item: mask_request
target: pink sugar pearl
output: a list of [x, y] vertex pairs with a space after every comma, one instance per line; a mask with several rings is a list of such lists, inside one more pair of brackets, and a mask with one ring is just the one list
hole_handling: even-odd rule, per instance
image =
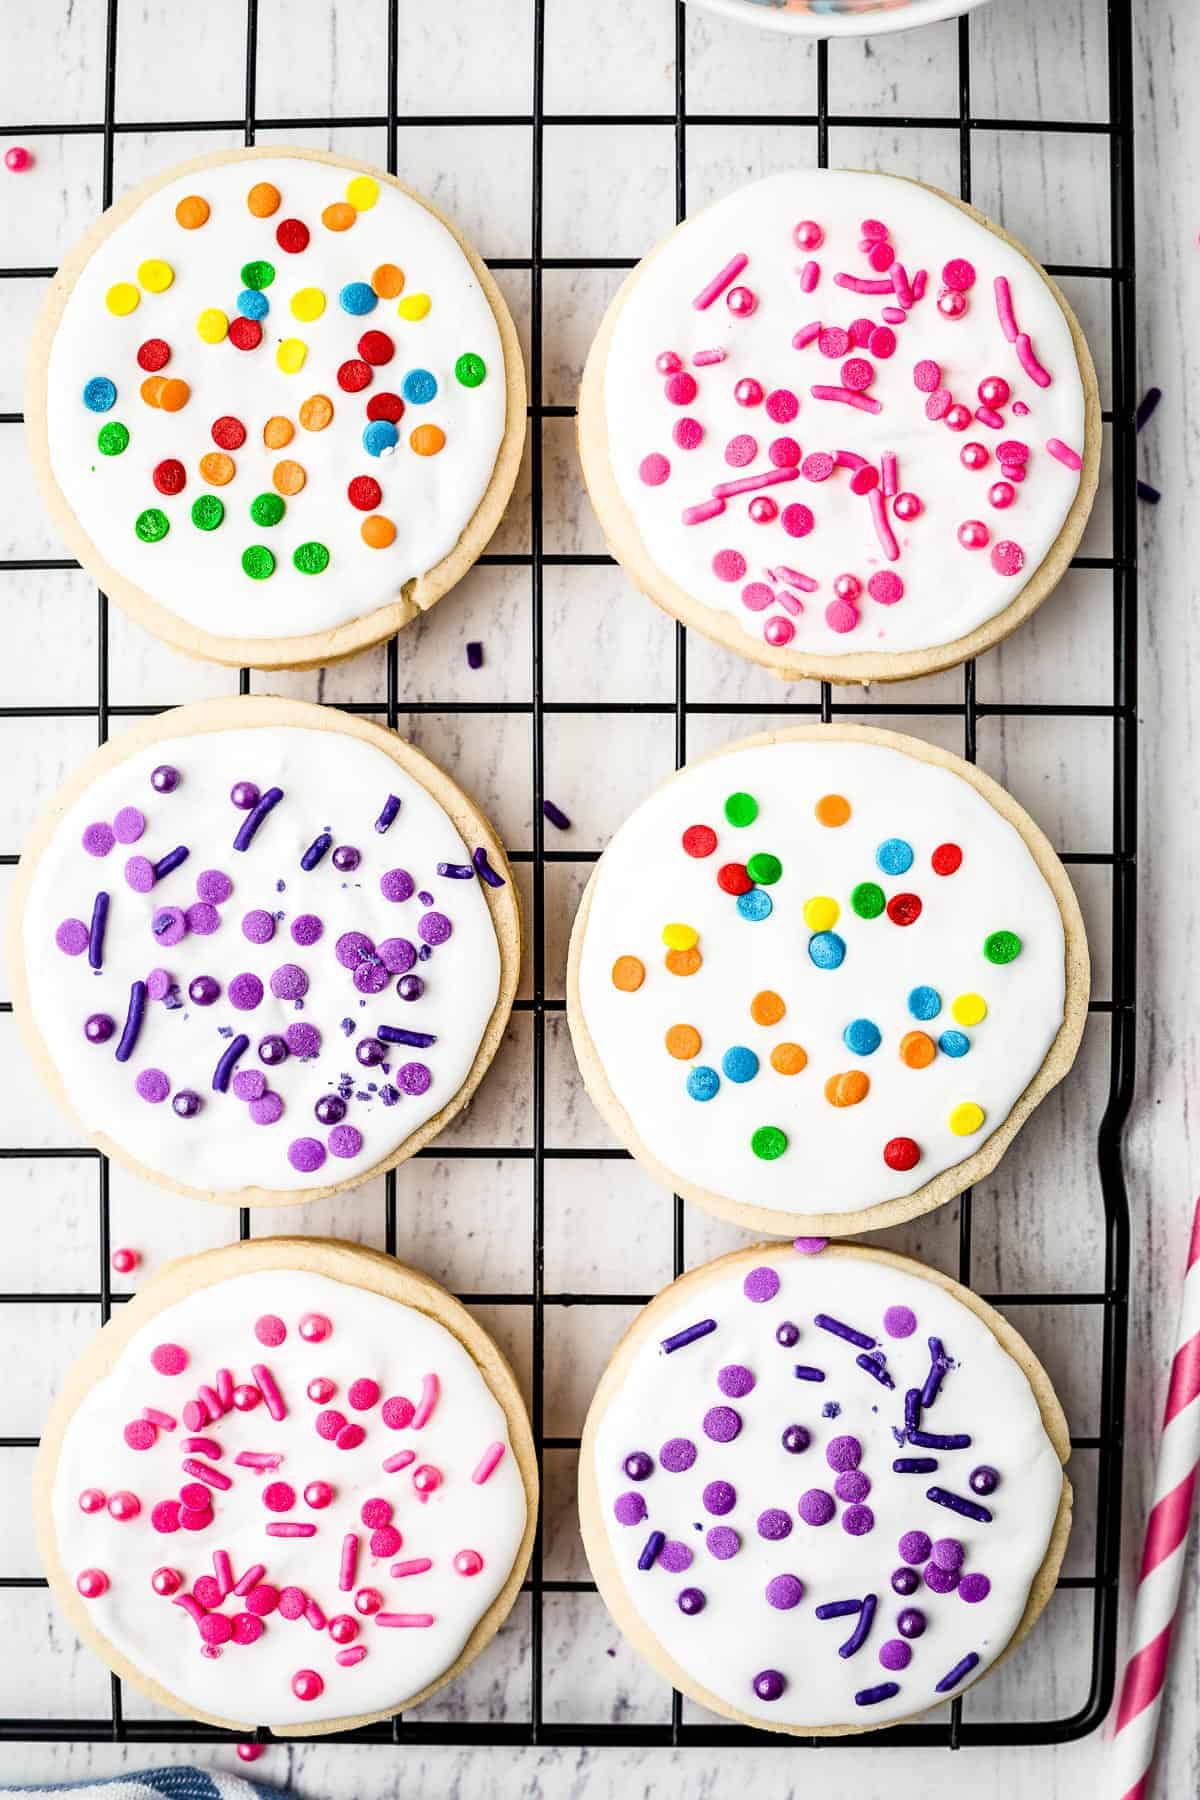
[[112, 1268], [119, 1274], [131, 1274], [138, 1266], [140, 1259], [138, 1252], [132, 1248], [120, 1247], [113, 1251], [110, 1259]]
[[92, 1487], [81, 1491], [78, 1498], [79, 1509], [86, 1514], [94, 1514], [104, 1509], [106, 1502], [106, 1497], [102, 1490]]
[[179, 1571], [167, 1566], [162, 1566], [155, 1570], [151, 1578], [151, 1585], [155, 1593], [162, 1597], [169, 1597], [175, 1594], [182, 1585], [183, 1577]]
[[982, 404], [993, 409], [999, 409], [1008, 403], [1011, 393], [1010, 385], [1003, 377], [991, 376], [978, 383], [977, 394]]
[[79, 1573], [76, 1580], [77, 1591], [86, 1599], [97, 1599], [107, 1592], [110, 1585], [109, 1576], [101, 1569], [87, 1568]]
[[945, 318], [956, 321], [964, 315], [968, 307], [968, 302], [965, 294], [954, 290], [947, 290], [940, 295], [937, 304], [939, 313]]
[[858, 577], [851, 573], [843, 573], [834, 580], [834, 592], [838, 599], [852, 604], [860, 597], [862, 590], [862, 584]]
[[412, 1479], [414, 1487], [419, 1494], [425, 1496], [435, 1491], [442, 1483], [442, 1474], [435, 1466], [427, 1464], [422, 1464], [414, 1471]]
[[988, 497], [990, 504], [998, 510], [1005, 510], [1012, 506], [1016, 498], [1016, 489], [1009, 481], [1000, 481], [995, 483], [989, 488]]
[[245, 1412], [253, 1411], [260, 1403], [262, 1398], [260, 1390], [256, 1386], [248, 1384], [240, 1384], [234, 1388], [233, 1397], [233, 1404], [237, 1410]]
[[325, 1341], [331, 1334], [333, 1329], [331, 1321], [324, 1315], [312, 1311], [302, 1316], [298, 1328], [301, 1336], [306, 1342], [317, 1343]]
[[944, 415], [944, 422], [947, 428], [955, 432], [960, 432], [967, 429], [971, 422], [971, 414], [969, 409], [961, 403], [953, 403]]
[[335, 1490], [331, 1484], [322, 1480], [310, 1482], [304, 1489], [303, 1496], [306, 1505], [315, 1510], [322, 1510], [330, 1505], [334, 1497]]
[[337, 1393], [337, 1384], [327, 1377], [315, 1377], [308, 1385], [306, 1389], [307, 1397], [316, 1404], [325, 1405]]
[[25, 146], [13, 145], [5, 154], [4, 161], [6, 169], [12, 173], [23, 173], [32, 168], [34, 161], [32, 153]]
[[748, 509], [751, 520], [757, 524], [768, 524], [774, 521], [778, 515], [778, 504], [768, 495], [758, 495], [751, 501]]
[[986, 524], [978, 520], [966, 520], [959, 526], [957, 534], [959, 543], [966, 549], [974, 551], [986, 547], [990, 539], [990, 533]]
[[456, 1572], [465, 1577], [470, 1577], [479, 1573], [484, 1565], [484, 1560], [478, 1551], [471, 1549], [463, 1549], [455, 1554], [453, 1561], [453, 1566]]
[[859, 623], [859, 615], [854, 605], [846, 601], [838, 599], [831, 602], [825, 609], [825, 620], [830, 629], [840, 634], [846, 634], [856, 629]]
[[301, 1669], [293, 1676], [291, 1684], [292, 1690], [297, 1699], [306, 1702], [312, 1702], [318, 1699], [324, 1690], [324, 1680], [317, 1671], [310, 1669]]
[[990, 453], [985, 445], [977, 441], [973, 440], [964, 444], [960, 452], [960, 461], [962, 465], [972, 471], [976, 471], [986, 466], [990, 459]]
[[892, 504], [892, 509], [895, 517], [905, 523], [915, 520], [923, 510], [923, 504], [918, 496], [911, 492], [905, 491], [896, 495]]
[[739, 381], [734, 387], [734, 397], [737, 403], [744, 407], [752, 407], [761, 404], [764, 398], [764, 390], [762, 384], [756, 379], [747, 377]]
[[676, 352], [667, 350], [662, 352], [656, 357], [655, 366], [659, 374], [666, 377], [679, 371], [683, 366], [682, 360]]
[[726, 302], [729, 312], [738, 318], [748, 318], [756, 311], [757, 299], [751, 288], [739, 285], [730, 289], [726, 297]]
[[1019, 544], [1010, 540], [1001, 540], [994, 545], [991, 552], [991, 563], [997, 573], [1007, 576], [1013, 576], [1019, 573], [1025, 563], [1025, 553]]
[[141, 1511], [141, 1503], [136, 1494], [128, 1490], [119, 1490], [110, 1496], [107, 1503], [108, 1514], [117, 1522], [127, 1522], [137, 1517]]
[[331, 1619], [328, 1625], [329, 1634], [335, 1643], [342, 1645], [352, 1642], [359, 1634], [361, 1628], [358, 1621], [349, 1614], [340, 1614]]
[[765, 621], [763, 634], [767, 643], [774, 647], [781, 648], [791, 642], [795, 635], [795, 626], [789, 618], [776, 616]]
[[236, 1753], [239, 1759], [245, 1762], [253, 1762], [259, 1760], [265, 1752], [266, 1746], [257, 1743], [243, 1742], [236, 1745]]
[[820, 248], [824, 241], [824, 233], [819, 224], [812, 220], [804, 220], [797, 223], [793, 229], [793, 241], [797, 248], [809, 251]]
[[355, 1610], [362, 1616], [372, 1616], [382, 1608], [383, 1602], [383, 1597], [379, 1590], [371, 1587], [363, 1587], [356, 1591], [354, 1602]]

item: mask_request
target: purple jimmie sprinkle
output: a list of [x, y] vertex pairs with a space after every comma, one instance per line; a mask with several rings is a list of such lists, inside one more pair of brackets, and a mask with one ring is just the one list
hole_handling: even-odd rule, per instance
[[839, 1648], [838, 1653], [845, 1660], [857, 1653], [868, 1637], [877, 1607], [878, 1601], [877, 1595], [869, 1594], [864, 1597], [857, 1622], [851, 1635]]
[[931, 1358], [931, 1366], [922, 1389], [921, 1402], [923, 1408], [929, 1408], [936, 1400], [944, 1375], [950, 1365], [941, 1338], [931, 1336], [927, 1341]]
[[972, 1440], [968, 1434], [961, 1433], [941, 1434], [917, 1430], [909, 1433], [909, 1440], [914, 1446], [927, 1449], [956, 1450], [970, 1447]]
[[473, 852], [473, 864], [481, 879], [491, 887], [495, 888], [506, 885], [504, 878], [496, 871], [489, 861], [486, 849], [481, 846]]
[[386, 833], [396, 818], [401, 808], [401, 801], [396, 795], [389, 795], [386, 800], [374, 827], [375, 831], [381, 834]]
[[105, 932], [110, 901], [110, 896], [106, 891], [99, 891], [95, 897], [91, 920], [88, 947], [88, 964], [95, 970], [102, 969]]
[[929, 1457], [901, 1457], [893, 1460], [892, 1466], [893, 1472], [900, 1474], [925, 1474], [935, 1472], [938, 1467], [937, 1459]]
[[867, 1372], [883, 1386], [889, 1389], [893, 1389], [895, 1385], [893, 1379], [881, 1361], [864, 1353], [855, 1358], [856, 1364]]
[[863, 1603], [860, 1599], [847, 1599], [845, 1600], [825, 1603], [815, 1608], [815, 1617], [822, 1621], [830, 1619], [855, 1615], [862, 1611]]
[[542, 806], [543, 813], [546, 819], [559, 830], [566, 830], [570, 828], [571, 822], [568, 816], [553, 802], [549, 800], [544, 800]]
[[188, 859], [190, 852], [187, 846], [179, 845], [165, 855], [154, 864], [154, 873], [156, 881], [161, 881]]
[[703, 1319], [661, 1341], [661, 1349], [664, 1354], [669, 1354], [694, 1342], [708, 1335], [716, 1329], [716, 1319]]
[[468, 880], [474, 878], [474, 870], [472, 865], [468, 865], [445, 862], [438, 862], [437, 867], [437, 873], [440, 877], [459, 880]]
[[228, 1090], [232, 1073], [237, 1062], [249, 1046], [249, 1038], [244, 1034], [238, 1034], [224, 1049], [215, 1068], [212, 1081], [213, 1091], [224, 1093]]
[[654, 1566], [666, 1542], [666, 1534], [659, 1529], [652, 1532], [639, 1556], [637, 1566], [640, 1571], [647, 1571]]
[[468, 665], [473, 671], [483, 666], [483, 646], [481, 642], [471, 641], [466, 644], [466, 653]]
[[303, 871], [308, 872], [315, 868], [328, 852], [332, 844], [332, 835], [326, 831], [317, 836], [303, 854], [300, 865]]
[[145, 1014], [147, 993], [145, 981], [135, 980], [131, 985], [127, 1016], [114, 1058], [122, 1064], [130, 1059], [136, 1046]]
[[813, 1366], [799, 1364], [794, 1366], [794, 1377], [800, 1380], [810, 1382], [824, 1382], [826, 1378], [825, 1372]]
[[824, 1313], [817, 1313], [814, 1318], [814, 1322], [818, 1327], [860, 1347], [864, 1350], [874, 1349], [877, 1343], [876, 1339]]
[[284, 797], [283, 789], [276, 787], [272, 787], [262, 794], [239, 828], [234, 840], [233, 849], [244, 853], [249, 847], [259, 828], [272, 810]]
[[[913, 1388], [906, 1391], [905, 1398], [905, 1432], [910, 1433], [918, 1428], [920, 1416], [920, 1389]], [[897, 1434], [898, 1441], [902, 1441], [901, 1434]]]
[[949, 1692], [963, 1680], [978, 1664], [980, 1659], [978, 1653], [970, 1652], [965, 1656], [935, 1684], [935, 1691], [939, 1693]]
[[436, 1043], [437, 1039], [434, 1034], [411, 1031], [403, 1028], [386, 1025], [376, 1027], [376, 1036], [384, 1041], [416, 1048], [426, 1048]]
[[856, 1705], [867, 1706], [877, 1704], [890, 1699], [897, 1695], [900, 1690], [898, 1683], [889, 1681], [858, 1691], [854, 1697]]
[[981, 1523], [992, 1523], [993, 1515], [989, 1510], [973, 1501], [937, 1486], [933, 1486], [926, 1491], [926, 1498], [935, 1503], [954, 1511], [962, 1516]]

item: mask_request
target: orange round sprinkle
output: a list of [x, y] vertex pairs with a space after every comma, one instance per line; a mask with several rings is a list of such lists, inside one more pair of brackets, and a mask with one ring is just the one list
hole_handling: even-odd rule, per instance
[[186, 405], [190, 397], [190, 385], [180, 378], [170, 378], [165, 380], [158, 399], [159, 407], [169, 412], [177, 412]]
[[928, 1067], [934, 1060], [936, 1053], [936, 1047], [930, 1035], [920, 1031], [909, 1031], [901, 1040], [899, 1048], [901, 1059], [909, 1068], [918, 1069]]
[[181, 199], [175, 208], [175, 216], [178, 223], [183, 229], [192, 230], [202, 227], [207, 221], [210, 215], [210, 209], [206, 200], [199, 196], [193, 195]]
[[395, 265], [386, 263], [379, 266], [374, 272], [371, 278], [371, 285], [375, 293], [380, 297], [386, 299], [396, 298], [403, 290], [405, 279], [404, 272]]
[[325, 429], [333, 419], [334, 411], [332, 401], [324, 394], [314, 394], [303, 401], [299, 409], [299, 419], [303, 428], [310, 431], [319, 431]]
[[778, 1073], [791, 1076], [800, 1073], [807, 1065], [807, 1054], [801, 1045], [790, 1042], [782, 1042], [774, 1047], [770, 1056], [771, 1065]]
[[218, 486], [225, 485], [232, 480], [236, 470], [235, 462], [227, 453], [214, 451], [201, 456], [199, 463], [199, 471], [204, 480], [210, 484]]
[[837, 794], [828, 794], [817, 801], [815, 808], [815, 814], [818, 822], [827, 827], [840, 827], [848, 821], [851, 815], [851, 806], [844, 796]]
[[680, 976], [689, 976], [697, 972], [702, 964], [702, 955], [696, 947], [685, 950], [668, 950], [664, 959], [667, 970], [673, 974]]
[[776, 1024], [783, 1018], [786, 1009], [782, 998], [776, 993], [770, 990], [763, 990], [753, 997], [750, 1007], [751, 1017], [757, 1024], [768, 1026]]
[[166, 378], [160, 375], [151, 375], [142, 382], [140, 391], [143, 401], [148, 405], [155, 408], [160, 407], [162, 390], [166, 384]]
[[680, 1060], [691, 1060], [699, 1053], [701, 1046], [701, 1037], [696, 1028], [688, 1024], [678, 1024], [669, 1028], [665, 1034], [665, 1046], [671, 1056]]
[[826, 1100], [832, 1105], [839, 1108], [853, 1106], [865, 1099], [870, 1087], [870, 1081], [866, 1074], [858, 1069], [831, 1076], [825, 1083], [824, 1092]]
[[441, 451], [446, 442], [445, 433], [438, 426], [431, 424], [422, 424], [415, 428], [410, 436], [410, 446], [416, 454], [423, 456], [432, 456]]
[[391, 520], [382, 515], [375, 514], [364, 519], [360, 528], [362, 539], [371, 548], [387, 548], [395, 540], [396, 528]]
[[300, 492], [306, 484], [306, 472], [301, 464], [293, 460], [286, 459], [279, 462], [275, 467], [272, 474], [272, 482], [278, 493], [289, 496]]
[[250, 212], [256, 217], [265, 218], [273, 215], [280, 206], [281, 198], [279, 190], [272, 183], [262, 182], [253, 185], [247, 196], [247, 205]]
[[322, 214], [322, 221], [326, 228], [335, 232], [345, 232], [355, 223], [357, 215], [355, 208], [347, 202], [335, 202], [325, 208]]
[[263, 441], [268, 448], [282, 448], [290, 442], [294, 435], [294, 427], [286, 417], [276, 415], [268, 419], [263, 429]]
[[617, 958], [613, 965], [611, 975], [613, 985], [621, 991], [634, 992], [642, 985], [645, 977], [645, 969], [643, 963], [634, 955], [622, 955]]

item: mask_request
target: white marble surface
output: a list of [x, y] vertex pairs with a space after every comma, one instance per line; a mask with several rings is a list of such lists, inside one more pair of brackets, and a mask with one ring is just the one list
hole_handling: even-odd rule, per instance
[[[1126, 1151], [1135, 1233], [1124, 1570], [1135, 1560], [1197, 1159], [1199, 819], [1190, 769], [1200, 648], [1194, 577], [1200, 539], [1186, 487], [1194, 465], [1200, 156], [1190, 75], [1200, 56], [1200, 11], [1191, 0], [1136, 0], [1141, 374], [1167, 396], [1142, 442], [1142, 470], [1165, 494], [1142, 518], [1142, 814], [1139, 1092]], [[689, 1751], [274, 1747], [254, 1770], [315, 1800], [437, 1795], [725, 1794], [751, 1780], [773, 1800], [816, 1787], [830, 1800], [878, 1794], [1064, 1796], [1104, 1785], [1105, 1741], [1100, 1734], [1062, 1749], [947, 1751]], [[1095, 1290], [1104, 1250], [1092, 1147], [1107, 1088], [1108, 1026], [1094, 1016], [1077, 1070], [1038, 1113], [976, 1200], [974, 1281], [982, 1290]], [[155, 130], [180, 113], [237, 120], [243, 105], [243, 1], [121, 0], [116, 116], [150, 127], [115, 136], [117, 190], [187, 154], [241, 141], [241, 133]], [[614, 129], [575, 122], [546, 127], [544, 250], [555, 257], [640, 254], [673, 220], [673, 132], [668, 124]], [[530, 1163], [503, 1158], [409, 1164], [399, 1178], [400, 1249], [466, 1295], [529, 1284]], [[1108, 106], [1103, 0], [996, 0], [971, 22], [976, 112], [1096, 120]], [[400, 114], [529, 115], [532, 0], [401, 0]], [[955, 112], [954, 26], [830, 49], [831, 106], [865, 122], [831, 132], [831, 161], [885, 166], [956, 186], [957, 133], [872, 126], [872, 115]], [[608, 567], [546, 571], [546, 691], [549, 702], [672, 700], [672, 628]], [[632, 1164], [587, 1161], [547, 1169], [546, 1283], [551, 1290], [644, 1291], [670, 1277], [671, 1204]], [[259, 0], [258, 112], [265, 118], [383, 111], [384, 0]], [[1108, 217], [1103, 136], [976, 133], [974, 197], [1048, 261], [1106, 262]], [[674, 7], [666, 0], [547, 0], [545, 110], [560, 115], [673, 109]], [[401, 694], [422, 701], [529, 698], [529, 571], [486, 567], [401, 641]], [[529, 255], [531, 135], [527, 124], [400, 127], [400, 171], [450, 212], [492, 258]], [[1062, 850], [1109, 847], [1108, 723], [983, 720], [979, 759], [1028, 805]], [[663, 713], [601, 718], [549, 711], [545, 723], [547, 790], [576, 822], [555, 848], [595, 849], [673, 757], [673, 720]], [[0, 65], [0, 121], [95, 122], [104, 110], [103, 0], [12, 1]], [[978, 667], [980, 700], [1104, 703], [1111, 687], [1109, 591], [1104, 572], [1074, 571], [1034, 621]], [[95, 700], [97, 606], [79, 573], [0, 574], [7, 636], [0, 701], [83, 706]], [[97, 1268], [96, 1172], [91, 1162], [6, 1162], [4, 1289], [90, 1290]], [[628, 1652], [592, 1597], [551, 1596], [545, 1614], [546, 1711], [549, 1719], [663, 1720], [670, 1695]], [[94, 134], [37, 137], [35, 172], [0, 176], [0, 263], [50, 265], [99, 206], [102, 144]], [[812, 110], [814, 53], [693, 12], [687, 22], [689, 108], [694, 114]], [[0, 1714], [105, 1714], [108, 1679], [34, 1590], [0, 1594], [7, 1629]], [[428, 712], [400, 722], [486, 805], [511, 847], [531, 845], [530, 720]], [[1032, 1642], [971, 1700], [975, 1716], [1062, 1716], [1086, 1690], [1088, 1596], [1060, 1593]], [[62, 1367], [95, 1325], [94, 1307], [4, 1308], [0, 1360], [29, 1372], [0, 1393], [0, 1432], [34, 1434]], [[95, 739], [95, 719], [0, 724], [5, 781], [0, 849], [15, 850], [32, 809]], [[690, 205], [773, 168], [816, 157], [811, 128], [695, 124], [687, 132]], [[589, 336], [618, 275], [605, 270], [547, 271], [544, 286], [544, 399], [569, 405]], [[595, 1376], [626, 1313], [548, 1313], [546, 1431], [576, 1433]], [[237, 1223], [225, 1211], [176, 1201], [113, 1172], [114, 1241], [137, 1244], [148, 1260], [226, 1240]], [[182, 661], [113, 613], [110, 625], [113, 703], [173, 702], [230, 689], [229, 674]], [[527, 1706], [529, 1618], [523, 1601], [503, 1635], [460, 1685], [429, 1704], [431, 1719], [521, 1719]], [[486, 1146], [531, 1142], [530, 1018], [523, 1016], [473, 1106], [443, 1140]], [[1018, 1321], [1049, 1365], [1078, 1434], [1095, 1430], [1098, 1338], [1058, 1309], [1019, 1308]], [[1185, 1592], [1158, 1793], [1196, 1792], [1200, 1648], [1194, 1571]], [[598, 549], [564, 418], [544, 426], [546, 550]], [[32, 492], [18, 427], [0, 427], [0, 558], [62, 554]], [[182, 1750], [2, 1744], [0, 1780], [59, 1780], [179, 1759]], [[0, 1142], [67, 1145], [69, 1132], [16, 1055], [11, 1020], [0, 1016]], [[598, 1147], [607, 1140], [579, 1085], [561, 1017], [547, 1029], [548, 1141]], [[689, 697], [767, 702], [784, 696], [767, 678], [698, 640], [688, 646]], [[547, 1454], [546, 1575], [583, 1574], [572, 1509], [573, 1456]], [[0, 1492], [0, 1576], [36, 1573], [23, 1484], [28, 1452], [7, 1452]], [[17, 410], [25, 342], [42, 283], [4, 282], [0, 411]], [[289, 1216], [288, 1227], [383, 1242], [382, 1186]], [[586, 865], [561, 863], [546, 875], [547, 992], [561, 996], [567, 926]], [[269, 685], [333, 699], [383, 697], [385, 663], [381, 654]], [[958, 1217], [952, 1207], [884, 1240], [953, 1268]], [[1078, 883], [1105, 995], [1110, 887], [1104, 868], [1081, 869]], [[1090, 332], [1108, 402], [1107, 288], [1077, 279], [1065, 283]], [[386, 158], [382, 128], [265, 130], [260, 134]], [[1091, 1559], [1095, 1455], [1072, 1459], [1081, 1504], [1068, 1569], [1082, 1573]], [[531, 1323], [523, 1308], [478, 1307], [528, 1380]], [[689, 1213], [687, 1260], [703, 1260], [741, 1235]], [[529, 485], [524, 481], [494, 549], [529, 548]], [[755, 727], [698, 714], [688, 727], [693, 752]], [[914, 683], [898, 700], [958, 701], [961, 676]], [[528, 342], [529, 273], [498, 273]], [[1084, 551], [1108, 551], [1110, 506], [1102, 494]], [[916, 727], [957, 748], [961, 724], [944, 714]], [[486, 668], [468, 672], [463, 646], [483, 639]]]

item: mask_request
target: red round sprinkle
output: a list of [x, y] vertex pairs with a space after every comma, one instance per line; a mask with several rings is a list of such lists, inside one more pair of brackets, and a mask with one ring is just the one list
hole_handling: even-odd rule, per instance
[[337, 372], [337, 382], [344, 391], [357, 392], [367, 387], [372, 379], [371, 367], [365, 362], [357, 359], [349, 359], [342, 363]]
[[669, 376], [664, 384], [664, 395], [670, 403], [676, 405], [688, 405], [695, 397], [698, 390], [698, 385], [694, 377], [686, 371], [680, 371]]
[[368, 512], [375, 510], [380, 504], [382, 497], [381, 485], [372, 477], [363, 475], [353, 478], [348, 484], [347, 495], [351, 505], [360, 510]]
[[250, 1613], [261, 1618], [267, 1616], [277, 1609], [279, 1602], [279, 1591], [274, 1585], [267, 1583], [260, 1583], [250, 1590], [245, 1599], [245, 1605]]
[[391, 1502], [384, 1498], [375, 1497], [365, 1501], [360, 1510], [360, 1518], [363, 1526], [373, 1530], [390, 1524], [393, 1518], [394, 1510]]
[[381, 1415], [384, 1425], [393, 1430], [404, 1429], [409, 1425], [415, 1413], [415, 1404], [404, 1396], [393, 1396], [385, 1401], [381, 1410]]
[[851, 322], [849, 333], [852, 345], [857, 348], [864, 348], [868, 346], [872, 333], [878, 329], [870, 318], [861, 317]]
[[889, 326], [881, 326], [873, 329], [867, 345], [872, 355], [882, 360], [890, 358], [896, 350], [897, 340], [895, 332]]
[[373, 1379], [363, 1377], [353, 1381], [347, 1391], [348, 1404], [357, 1411], [368, 1411], [377, 1404], [380, 1396], [380, 1385]]
[[748, 892], [754, 885], [744, 865], [736, 863], [727, 863], [719, 868], [717, 874], [717, 882], [722, 891], [735, 896]]
[[344, 1415], [335, 1409], [320, 1412], [314, 1421], [317, 1434], [326, 1441], [334, 1441], [347, 1422]]
[[916, 1166], [920, 1159], [920, 1149], [915, 1141], [906, 1137], [895, 1137], [886, 1144], [883, 1151], [883, 1160], [888, 1167], [898, 1172], [907, 1172]]
[[232, 451], [240, 449], [246, 439], [246, 429], [239, 419], [230, 415], [223, 415], [213, 422], [211, 429], [212, 440], [223, 450]]
[[385, 1525], [373, 1531], [370, 1538], [370, 1547], [372, 1555], [377, 1558], [386, 1558], [394, 1555], [401, 1549], [403, 1540], [401, 1534], [393, 1525]]
[[136, 361], [143, 370], [153, 373], [163, 368], [170, 358], [170, 348], [166, 341], [159, 338], [153, 338], [146, 341], [138, 348]]
[[784, 508], [779, 520], [788, 535], [798, 538], [804, 537], [812, 531], [814, 524], [814, 516], [809, 508], [801, 503], [793, 503]]
[[188, 1365], [188, 1354], [181, 1346], [170, 1343], [162, 1343], [153, 1349], [150, 1356], [151, 1364], [159, 1374], [173, 1376], [182, 1373]]
[[123, 1429], [124, 1442], [133, 1450], [144, 1451], [152, 1448], [157, 1439], [157, 1429], [150, 1421], [138, 1419], [129, 1422]]
[[871, 363], [866, 358], [854, 357], [843, 363], [840, 372], [841, 384], [850, 390], [861, 392], [869, 387], [874, 378], [875, 372]]
[[394, 342], [388, 334], [379, 330], [369, 330], [358, 340], [358, 350], [361, 357], [371, 365], [380, 366], [390, 363], [395, 353]]
[[288, 1483], [281, 1481], [273, 1481], [266, 1486], [262, 1494], [262, 1500], [265, 1507], [272, 1512], [286, 1512], [294, 1507], [296, 1498], [295, 1491]]
[[309, 228], [302, 222], [292, 217], [281, 222], [276, 231], [276, 241], [285, 252], [296, 254], [306, 249], [310, 240]]
[[162, 1500], [153, 1506], [150, 1517], [153, 1529], [159, 1533], [168, 1534], [174, 1533], [179, 1529], [181, 1508], [179, 1502], [172, 1500]]
[[686, 829], [682, 836], [682, 845], [688, 855], [697, 858], [703, 858], [712, 854], [717, 846], [717, 834], [708, 825], [695, 825]]
[[842, 327], [828, 326], [822, 328], [817, 340], [818, 349], [826, 358], [837, 359], [845, 356], [850, 347], [850, 336]]
[[153, 471], [152, 480], [157, 491], [165, 495], [175, 495], [182, 491], [186, 484], [186, 472], [182, 463], [176, 459], [168, 458], [157, 464]]
[[211, 1494], [207, 1486], [199, 1482], [189, 1482], [182, 1485], [179, 1491], [181, 1506], [197, 1512], [206, 1512], [211, 1510]]
[[230, 321], [228, 329], [228, 340], [237, 350], [248, 351], [257, 348], [261, 342], [263, 334], [261, 325], [258, 321], [239, 315]]
[[942, 280], [946, 287], [958, 292], [965, 292], [974, 285], [977, 277], [975, 268], [967, 259], [952, 259], [945, 264], [942, 271]]
[[908, 926], [915, 922], [922, 912], [922, 903], [918, 895], [910, 893], [902, 893], [893, 896], [887, 903], [887, 913], [890, 920], [897, 926]]
[[405, 407], [403, 400], [397, 394], [385, 391], [373, 394], [368, 400], [366, 408], [366, 416], [369, 421], [384, 420], [397, 424], [404, 415]]
[[963, 854], [961, 849], [956, 843], [948, 842], [937, 847], [932, 854], [931, 865], [934, 872], [941, 876], [948, 876], [956, 872], [961, 865]]

